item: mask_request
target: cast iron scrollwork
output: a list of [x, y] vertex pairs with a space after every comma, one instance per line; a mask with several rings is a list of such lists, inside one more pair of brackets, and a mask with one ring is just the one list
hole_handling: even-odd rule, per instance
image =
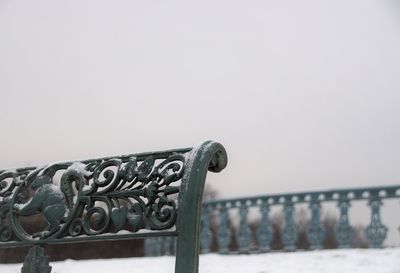
[[[185, 153], [172, 153], [160, 159], [151, 154], [144, 158], [130, 157], [123, 160], [119, 158], [94, 160], [87, 162], [60, 163], [40, 168], [0, 172], [0, 241], [5, 242], [14, 240], [27, 241], [57, 239], [84, 235], [91, 236], [106, 233], [116, 233], [120, 231], [135, 232], [141, 229], [162, 230], [174, 227], [177, 215], [176, 196], [179, 192], [179, 187], [184, 171]], [[47, 227], [39, 232], [31, 234], [26, 231], [20, 221], [20, 216], [28, 216], [41, 213], [47, 223]]]

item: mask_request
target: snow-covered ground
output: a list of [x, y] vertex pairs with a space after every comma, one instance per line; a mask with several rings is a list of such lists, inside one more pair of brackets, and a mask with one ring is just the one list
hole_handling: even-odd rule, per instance
[[[275, 253], [244, 255], [223, 255], [213, 254], [201, 255], [200, 262], [200, 273], [296, 273], [342, 273], [346, 272], [357, 273], [400, 273], [400, 248], [388, 248], [377, 250], [356, 249], [348, 250], [330, 250], [288, 253]], [[131, 258], [99, 260], [86, 260], [82, 261], [68, 260], [61, 262], [55, 262], [51, 263], [53, 268], [52, 273], [69, 273], [73, 272], [82, 273], [109, 273], [116, 272], [120, 273], [127, 272], [144, 272], [149, 273], [174, 272], [174, 257], [155, 257], [153, 258]], [[0, 273], [19, 273], [21, 264], [16, 264], [6, 265], [2, 264], [0, 267]]]

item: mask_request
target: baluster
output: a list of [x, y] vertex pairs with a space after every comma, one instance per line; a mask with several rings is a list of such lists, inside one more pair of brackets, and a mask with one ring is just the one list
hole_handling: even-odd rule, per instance
[[50, 273], [52, 268], [49, 264], [49, 256], [46, 255], [45, 250], [42, 246], [35, 245], [30, 248], [28, 253], [26, 257], [25, 258], [23, 266], [21, 269], [21, 273], [41, 272], [42, 273]]
[[297, 229], [294, 220], [294, 207], [292, 202], [291, 201], [287, 201], [284, 206], [284, 211], [286, 223], [285, 224], [282, 235], [282, 239], [284, 246], [284, 250], [288, 251], [292, 251], [296, 249], [296, 243], [298, 238]]
[[240, 221], [238, 233], [238, 240], [239, 252], [241, 253], [245, 253], [249, 251], [250, 237], [250, 233], [248, 225], [248, 208], [246, 204], [246, 201], [244, 201], [240, 203], [239, 212], [240, 217]]
[[145, 241], [145, 255], [148, 256], [152, 257], [153, 256], [157, 256], [157, 238], [146, 238]]
[[153, 256], [152, 251], [151, 238], [145, 238], [144, 240], [143, 238], [144, 246], [144, 256], [147, 257]]
[[151, 256], [157, 256], [158, 254], [158, 239], [156, 238], [148, 238], [150, 239], [151, 251]]
[[337, 224], [335, 232], [336, 234], [336, 238], [339, 244], [339, 248], [347, 248], [351, 247], [351, 243], [353, 238], [353, 230], [349, 223], [348, 212], [349, 206], [350, 208], [350, 203], [349, 199], [345, 196], [340, 196], [338, 205], [340, 212], [340, 216], [338, 226]]
[[173, 243], [172, 241], [173, 237], [164, 237], [163, 244], [164, 242], [164, 255], [169, 256], [173, 255], [172, 254], [172, 243]]
[[158, 237], [158, 246], [157, 250], [158, 254], [157, 256], [164, 256], [165, 254], [165, 237]]
[[157, 247], [158, 242], [157, 238], [146, 238], [145, 241], [147, 246], [146, 249], [146, 256], [157, 256], [157, 251], [158, 245]]
[[176, 237], [172, 236], [171, 238], [170, 236], [169, 243], [169, 251], [170, 255], [174, 256], [176, 252]]
[[156, 237], [155, 240], [155, 256], [161, 256], [163, 255], [163, 251], [162, 238], [160, 237]]
[[322, 244], [325, 236], [325, 232], [323, 226], [321, 225], [320, 218], [320, 210], [321, 206], [320, 203], [317, 198], [313, 198], [310, 203], [309, 207], [311, 211], [311, 220], [310, 225], [307, 231], [307, 236], [310, 243], [310, 248], [314, 250], [315, 249], [320, 249], [322, 248]]
[[176, 244], [177, 238], [175, 237], [171, 237], [171, 252], [172, 256], [175, 256], [176, 254]]
[[212, 241], [212, 235], [210, 221], [210, 210], [211, 212], [210, 206], [205, 206], [202, 211], [201, 222], [202, 223], [201, 230], [201, 252], [204, 253], [208, 253], [211, 251], [210, 249]]
[[380, 207], [382, 204], [381, 198], [379, 197], [378, 193], [373, 194], [372, 192], [371, 195], [368, 205], [371, 207], [371, 221], [369, 225], [367, 226], [366, 231], [367, 237], [369, 240], [373, 248], [381, 248], [382, 244], [386, 237], [388, 228], [382, 224], [380, 216]]
[[223, 204], [220, 210], [220, 224], [218, 228], [217, 235], [219, 250], [220, 253], [228, 253], [229, 251], [230, 232], [229, 221], [229, 216], [228, 209], [225, 204]]
[[257, 230], [257, 237], [259, 244], [260, 248], [259, 251], [262, 252], [269, 251], [270, 249], [270, 244], [272, 240], [273, 237], [272, 232], [273, 232], [269, 222], [269, 207], [266, 201], [263, 201], [260, 207], [260, 211], [262, 216], [261, 221], [261, 223]]

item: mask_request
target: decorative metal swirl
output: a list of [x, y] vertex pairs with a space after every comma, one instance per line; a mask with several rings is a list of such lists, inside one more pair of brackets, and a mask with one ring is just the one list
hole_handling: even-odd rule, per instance
[[[179, 192], [179, 187], [184, 171], [187, 150], [176, 150], [169, 153], [141, 155], [135, 156], [94, 160], [82, 162], [59, 163], [43, 167], [0, 172], [0, 242], [18, 241], [33, 242], [38, 240], [45, 241], [83, 235], [93, 236], [105, 233], [116, 233], [122, 231], [134, 233], [142, 229], [163, 230], [173, 228], [176, 222], [177, 212], [176, 196]], [[47, 222], [47, 226], [45, 230], [31, 234], [26, 231], [21, 223], [21, 216], [28, 216], [41, 213]]]

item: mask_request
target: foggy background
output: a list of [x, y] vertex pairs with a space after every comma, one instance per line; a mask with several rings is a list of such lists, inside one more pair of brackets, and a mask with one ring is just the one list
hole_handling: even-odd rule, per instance
[[0, 1], [0, 102], [1, 108], [0, 169], [43, 164], [55, 161], [73, 160], [198, 145], [206, 139], [218, 140], [226, 147], [229, 158], [228, 168], [220, 174], [210, 176], [208, 183], [224, 197], [319, 189], [399, 184], [400, 174], [400, 14], [400, 3], [394, 0], [276, 1], [238, 1], [232, 0], [191, 2], [184, 1]]

